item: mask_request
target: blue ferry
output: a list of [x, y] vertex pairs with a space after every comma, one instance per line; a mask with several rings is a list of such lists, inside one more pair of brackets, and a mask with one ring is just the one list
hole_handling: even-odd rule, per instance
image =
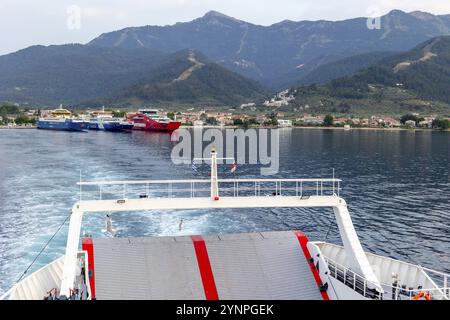
[[134, 126], [134, 122], [123, 121], [125, 120], [106, 116], [100, 116], [98, 117], [90, 120], [89, 123], [89, 129], [92, 130], [101, 130], [113, 132], [117, 132], [128, 131], [132, 130]]
[[81, 120], [72, 119], [64, 118], [42, 118], [38, 120], [37, 127], [39, 129], [55, 130], [72, 131], [83, 131], [89, 129], [89, 123], [85, 121]]
[[112, 120], [103, 122], [103, 128], [105, 131], [120, 132], [125, 131], [129, 131], [133, 129], [134, 125], [135, 124], [131, 123], [125, 122], [119, 119], [116, 119]]
[[52, 117], [46, 118], [41, 118], [38, 120], [37, 127], [39, 129], [55, 130], [72, 131], [83, 131], [89, 129], [89, 122], [83, 120], [77, 119], [72, 119], [72, 114], [69, 110], [63, 109], [60, 105], [60, 109], [56, 109], [51, 112]]

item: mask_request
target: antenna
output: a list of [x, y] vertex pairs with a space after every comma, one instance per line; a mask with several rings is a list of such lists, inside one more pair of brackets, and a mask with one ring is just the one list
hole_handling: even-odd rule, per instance
[[194, 162], [200, 160], [202, 161], [209, 160], [211, 161], [211, 198], [216, 201], [220, 200], [219, 199], [218, 175], [217, 170], [217, 160], [236, 160], [233, 158], [217, 158], [217, 154], [216, 147], [212, 147], [211, 152], [211, 158], [194, 158], [193, 160]]
[[333, 197], [335, 194], [335, 170], [333, 167]]
[[79, 180], [80, 184], [79, 191], [79, 200], [82, 201], [82, 171], [80, 168], [79, 173], [80, 171], [79, 176]]

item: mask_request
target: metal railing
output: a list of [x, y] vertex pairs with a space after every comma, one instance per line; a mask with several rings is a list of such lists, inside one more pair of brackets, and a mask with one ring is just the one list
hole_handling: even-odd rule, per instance
[[372, 288], [376, 288], [375, 284], [371, 284], [370, 282], [360, 275], [354, 272], [348, 268], [326, 257], [324, 257], [329, 269], [331, 276], [344, 284], [363, 296], [370, 299], [374, 299], [383, 300], [383, 293], [378, 291]]
[[369, 287], [373, 287], [370, 282], [360, 275], [331, 259], [324, 257], [329, 269], [331, 276], [351, 288], [355, 291], [367, 298], [373, 299], [400, 300], [412, 300], [420, 293], [429, 293], [433, 299], [437, 299], [450, 300], [450, 289], [448, 286], [448, 281], [449, 275], [426, 268], [422, 268], [423, 270], [443, 277], [442, 287], [438, 288], [432, 288], [428, 289], [419, 287], [417, 288], [406, 287], [399, 284], [395, 286], [391, 284], [382, 284], [382, 286], [385, 291], [381, 293]]
[[[209, 196], [211, 183], [211, 180], [144, 180], [142, 181], [118, 181], [78, 182], [80, 195], [80, 200], [86, 199], [86, 196], [94, 196], [95, 199], [103, 200], [109, 198], [116, 198], [120, 195], [121, 199], [140, 198], [165, 198], [188, 197], [192, 198]], [[303, 197], [314, 196], [330, 196], [335, 195], [339, 196], [341, 188], [339, 179], [219, 179], [218, 182], [220, 195], [226, 197], [244, 197], [289, 196]]]

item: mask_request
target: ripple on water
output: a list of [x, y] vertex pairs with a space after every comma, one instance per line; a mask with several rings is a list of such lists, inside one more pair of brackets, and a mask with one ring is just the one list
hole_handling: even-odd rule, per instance
[[[334, 167], [337, 176], [343, 180], [342, 194], [347, 202], [363, 245], [368, 251], [393, 257], [450, 272], [450, 210], [449, 135], [440, 133], [381, 132], [360, 131], [344, 132], [332, 130], [289, 130], [280, 135], [280, 173], [276, 177], [330, 177]], [[207, 168], [202, 168], [203, 176], [194, 176], [189, 166], [176, 166], [169, 160], [172, 144], [169, 135], [136, 133], [128, 134], [113, 134], [102, 132], [91, 132], [86, 134], [28, 130], [2, 130], [0, 139], [0, 293], [8, 288], [21, 274], [64, 220], [78, 197], [77, 182], [82, 169], [83, 180], [96, 180], [196, 178], [206, 177]], [[121, 236], [155, 236], [229, 233], [301, 229], [312, 239], [341, 243], [332, 210], [302, 209], [261, 209], [254, 210], [190, 210], [165, 212], [113, 213], [114, 226]], [[64, 254], [67, 229], [67, 223], [37, 261], [31, 272]], [[100, 215], [85, 215], [82, 233], [104, 237], [104, 217]], [[259, 175], [260, 166], [238, 166], [237, 177], [249, 177]], [[98, 190], [94, 189], [85, 196], [98, 197]], [[121, 188], [109, 190], [111, 196]], [[184, 222], [180, 231], [179, 224], [182, 218]], [[129, 192], [142, 193], [136, 189]]]

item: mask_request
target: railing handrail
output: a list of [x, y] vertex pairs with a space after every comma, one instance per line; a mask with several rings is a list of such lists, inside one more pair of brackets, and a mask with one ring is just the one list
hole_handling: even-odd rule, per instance
[[[146, 184], [177, 184], [200, 183], [211, 183], [210, 179], [195, 179], [191, 180], [145, 180], [105, 181], [89, 181], [77, 182], [77, 185], [86, 186], [91, 185], [118, 185], [131, 184], [135, 185]], [[239, 182], [245, 183], [246, 182], [343, 182], [339, 179], [327, 178], [320, 178], [312, 179], [218, 179], [218, 182], [226, 183]]]
[[[426, 288], [416, 289], [412, 289], [399, 287], [395, 287], [391, 284], [381, 283], [382, 286], [393, 289], [398, 289], [403, 292], [410, 293], [408, 294], [412, 299], [413, 293], [418, 292], [416, 293], [423, 292], [432, 292], [437, 291], [447, 299], [450, 299], [450, 295], [448, 297], [446, 291], [450, 289], [450, 287]], [[366, 288], [368, 283], [372, 283], [366, 279], [358, 273], [328, 257], [324, 256], [324, 258], [328, 265], [331, 263], [336, 267], [341, 269], [344, 273], [344, 284], [346, 280], [345, 275], [349, 272], [354, 274], [355, 278], [358, 277], [363, 281], [364, 288]], [[428, 270], [435, 271], [431, 269], [424, 268], [422, 269]], [[444, 277], [448, 275], [441, 273]], [[331, 273], [330, 271], [330, 276], [332, 276]], [[333, 278], [337, 278], [337, 276]], [[436, 272], [439, 273], [441, 272]]]
[[428, 272], [431, 272], [436, 274], [442, 276], [450, 278], [450, 274], [449, 274], [439, 271], [434, 270], [429, 268], [424, 267], [420, 267], [424, 270]]

